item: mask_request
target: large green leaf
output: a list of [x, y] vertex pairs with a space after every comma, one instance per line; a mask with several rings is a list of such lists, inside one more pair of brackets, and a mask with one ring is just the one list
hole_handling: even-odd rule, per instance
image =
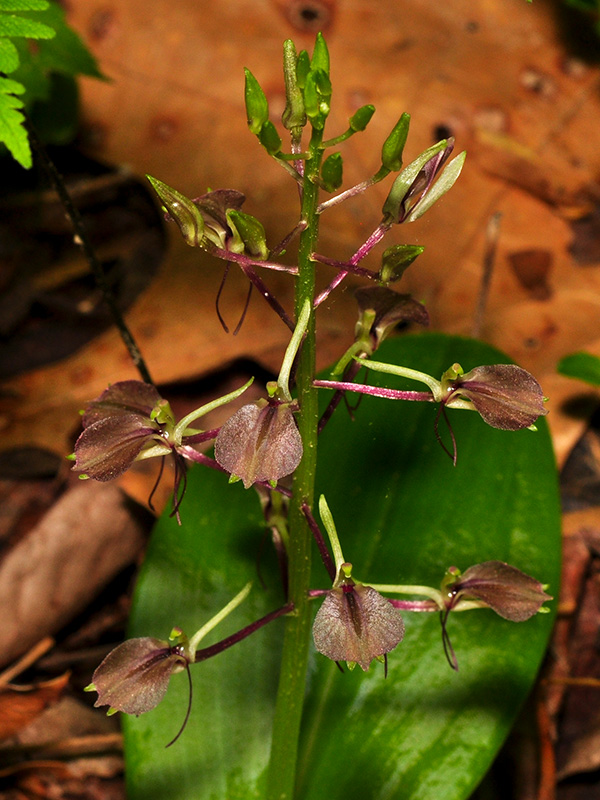
[[[320, 440], [318, 490], [325, 493], [334, 516], [346, 558], [354, 563], [354, 575], [365, 582], [438, 584], [450, 564], [463, 568], [490, 559], [505, 560], [547, 583], [555, 597], [558, 591], [560, 547], [556, 473], [548, 432], [542, 420], [538, 432], [502, 432], [487, 427], [475, 412], [449, 410], [458, 444], [458, 464], [455, 469], [434, 438], [434, 405], [363, 398], [353, 423], [341, 407]], [[384, 800], [461, 800], [478, 783], [506, 735], [537, 673], [553, 619], [548, 614], [514, 625], [488, 611], [480, 610], [452, 616], [449, 627], [461, 669], [455, 674], [444, 660], [437, 614], [405, 614], [406, 640], [390, 655], [387, 681], [380, 667], [343, 674], [318, 653], [312, 657], [301, 751], [298, 797], [304, 800]], [[258, 797], [267, 762], [282, 622], [277, 621], [233, 649], [194, 668], [194, 707], [188, 728], [174, 747], [164, 750], [185, 711], [185, 677], [175, 676], [164, 703], [149, 714], [126, 722], [126, 748], [129, 792], [132, 799], [217, 800]], [[165, 636], [175, 623], [192, 632], [255, 575], [255, 559], [261, 543], [261, 516], [253, 493], [227, 484], [223, 476], [197, 470], [191, 473], [182, 529], [164, 517], [157, 526], [138, 586], [131, 622], [131, 635]], [[468, 368], [507, 360], [482, 343], [431, 334], [389, 341], [378, 352], [378, 358], [439, 375], [456, 360]], [[257, 588], [221, 631], [223, 635], [282, 603], [273, 566], [262, 565], [270, 590]], [[314, 568], [315, 587], [327, 587], [327, 575], [318, 562]], [[387, 375], [376, 379], [389, 386], [402, 384]]]

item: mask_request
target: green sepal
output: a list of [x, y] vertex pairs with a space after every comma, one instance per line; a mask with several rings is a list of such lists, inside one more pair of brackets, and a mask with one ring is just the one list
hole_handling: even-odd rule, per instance
[[296, 67], [296, 74], [297, 84], [300, 89], [303, 90], [306, 84], [306, 80], [311, 67], [310, 58], [306, 50], [302, 50], [298, 55]]
[[147, 174], [146, 176], [162, 203], [165, 211], [177, 224], [186, 243], [191, 246], [201, 246], [204, 238], [204, 221], [199, 209], [193, 201], [163, 182]]
[[248, 127], [253, 134], [258, 136], [269, 117], [269, 109], [267, 99], [259, 83], [250, 70], [245, 67], [245, 99]]
[[391, 171], [399, 171], [402, 167], [402, 160], [403, 150], [408, 136], [410, 121], [410, 115], [404, 112], [383, 144], [381, 158], [383, 166]]
[[304, 105], [304, 101], [299, 83], [297, 67], [298, 59], [293, 41], [289, 39], [284, 42], [284, 54], [283, 58], [284, 66], [284, 75], [286, 95], [286, 106], [282, 116], [282, 122], [285, 128], [291, 131], [297, 131], [299, 136], [299, 130], [306, 125], [307, 120]]
[[330, 72], [330, 60], [328, 48], [324, 38], [321, 32], [319, 32], [316, 37], [311, 62], [311, 68], [314, 70], [322, 70], [328, 77]]
[[329, 103], [332, 91], [331, 84], [328, 76], [323, 70], [317, 69], [311, 69], [307, 76], [304, 94], [306, 113], [315, 129], [320, 130], [324, 127], [325, 120], [329, 113]]
[[253, 216], [237, 210], [229, 209], [226, 213], [228, 224], [239, 237], [244, 246], [244, 251], [254, 257], [263, 260], [267, 259], [269, 252], [266, 243], [266, 234], [263, 226], [258, 219]]
[[394, 223], [398, 222], [401, 212], [402, 203], [413, 184], [418, 174], [431, 159], [447, 147], [448, 142], [444, 139], [428, 148], [423, 152], [405, 168], [400, 173], [396, 178], [382, 209], [384, 216]]
[[419, 201], [414, 209], [408, 216], [408, 222], [415, 221], [425, 214], [442, 196], [450, 190], [458, 178], [462, 170], [466, 156], [466, 151], [463, 151], [447, 164], [433, 185], [424, 197]]
[[375, 107], [371, 104], [366, 104], [358, 109], [350, 118], [349, 122], [349, 126], [352, 131], [359, 132], [365, 130], [375, 111]]
[[332, 192], [341, 186], [343, 178], [343, 160], [340, 152], [336, 152], [329, 155], [324, 161], [322, 165], [321, 176], [325, 190]]
[[260, 143], [271, 156], [281, 152], [281, 148], [282, 140], [272, 122], [269, 119], [263, 126], [258, 136]]
[[424, 250], [425, 248], [421, 246], [403, 244], [399, 244], [390, 247], [384, 251], [379, 276], [381, 281], [386, 284], [397, 281], [401, 278], [405, 271]]

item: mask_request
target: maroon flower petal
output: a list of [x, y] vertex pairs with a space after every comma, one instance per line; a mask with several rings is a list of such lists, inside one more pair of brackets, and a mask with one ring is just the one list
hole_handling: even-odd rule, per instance
[[157, 435], [157, 428], [148, 427], [147, 421], [136, 414], [124, 412], [116, 416], [102, 417], [84, 429], [74, 446], [75, 462], [73, 469], [99, 481], [108, 481], [118, 477], [128, 469], [146, 445], [153, 442]]
[[364, 671], [368, 670], [372, 660], [391, 651], [397, 646], [404, 636], [404, 624], [399, 612], [381, 595], [374, 589], [367, 586], [357, 585], [334, 589], [329, 592], [316, 615], [313, 627], [313, 638], [317, 651], [333, 660], [358, 663]]
[[288, 404], [274, 405], [259, 401], [242, 407], [223, 425], [215, 441], [215, 458], [222, 467], [233, 475], [241, 478], [246, 489], [257, 481], [276, 481], [292, 473], [298, 465], [302, 456], [302, 441], [292, 412]]
[[504, 619], [517, 622], [525, 621], [537, 613], [545, 601], [553, 598], [544, 591], [541, 583], [512, 566], [500, 561], [489, 561], [468, 568], [462, 575], [452, 589], [459, 592], [461, 596], [483, 601]]
[[113, 417], [123, 414], [138, 414], [146, 418], [149, 424], [152, 411], [162, 399], [154, 386], [140, 381], [129, 380], [115, 383], [108, 387], [100, 396], [90, 403], [83, 416], [83, 424], [84, 428], [102, 419]]
[[171, 675], [185, 667], [185, 659], [181, 655], [174, 653], [168, 643], [151, 637], [145, 637], [127, 640], [109, 653], [93, 674], [92, 686], [99, 694], [94, 706], [107, 705], [125, 713], [137, 715], [151, 710], [162, 700], [167, 690]]
[[547, 410], [544, 406], [542, 389], [533, 376], [525, 370], [515, 365], [490, 365], [478, 367], [463, 375], [455, 383], [455, 392], [469, 399], [486, 423], [493, 427], [506, 430], [517, 430], [528, 427], [534, 423], [538, 417], [547, 414]]

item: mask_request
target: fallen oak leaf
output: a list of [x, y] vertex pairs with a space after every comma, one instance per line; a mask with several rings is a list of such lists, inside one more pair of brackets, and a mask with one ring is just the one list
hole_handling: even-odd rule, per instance
[[82, 611], [98, 592], [125, 567], [134, 561], [141, 552], [148, 526], [142, 509], [133, 506], [116, 486], [88, 482], [67, 491], [33, 529], [8, 552], [0, 562], [0, 606], [3, 610], [3, 624], [0, 629], [0, 666], [8, 663], [19, 656], [45, 636], [57, 632], [78, 613]]
[[10, 684], [0, 690], [0, 741], [7, 739], [17, 734], [42, 712], [59, 700], [68, 684], [70, 673], [68, 672], [60, 676], [37, 684], [29, 685], [18, 685]]

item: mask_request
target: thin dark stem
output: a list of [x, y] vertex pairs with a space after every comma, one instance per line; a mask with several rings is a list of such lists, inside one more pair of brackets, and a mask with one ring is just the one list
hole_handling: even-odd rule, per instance
[[290, 602], [278, 609], [269, 613], [263, 617], [224, 639], [210, 646], [196, 651], [195, 656], [194, 663], [199, 663], [220, 653], [244, 639], [270, 622], [280, 617], [291, 613], [294, 609], [294, 604]]
[[[339, 390], [334, 393], [319, 421], [318, 430], [319, 434], [320, 434], [332, 416], [337, 407], [345, 395], [343, 391]], [[353, 382], [360, 369], [361, 365], [357, 362], [353, 360], [346, 369], [343, 376], [346, 382]]]
[[445, 655], [449, 665], [453, 670], [458, 671], [458, 661], [447, 630], [447, 623], [449, 614], [451, 609], [447, 607], [445, 610], [440, 612], [440, 617], [442, 632], [442, 641]]
[[357, 264], [372, 250], [375, 245], [381, 241], [392, 225], [384, 220], [380, 224], [363, 244], [355, 253], [350, 260], [348, 269], [341, 269], [328, 287], [317, 296], [314, 303], [315, 308], [319, 306], [329, 295], [333, 290], [339, 286], [351, 270], [350, 267], [356, 267]]
[[254, 259], [244, 254], [235, 252], [214, 246], [209, 246], [206, 251], [213, 256], [229, 262], [233, 262], [238, 264], [242, 267], [257, 267], [266, 268], [275, 271], [285, 272], [291, 274], [297, 274], [298, 270], [297, 266], [291, 265], [287, 265], [271, 261]]
[[334, 562], [328, 549], [322, 533], [318, 524], [314, 517], [310, 508], [305, 502], [301, 508], [316, 542], [318, 548], [324, 565], [333, 583], [336, 577], [336, 571]]
[[109, 285], [102, 265], [96, 254], [88, 236], [80, 213], [73, 202], [62, 176], [55, 165], [38, 136], [29, 118], [25, 114], [25, 124], [31, 144], [53, 185], [63, 207], [73, 227], [75, 234], [75, 241], [80, 245], [87, 260], [97, 285], [100, 289], [121, 337], [143, 381], [150, 384], [154, 384], [152, 378], [135, 339], [124, 318]]
[[[444, 451], [451, 459], [453, 463], [453, 466], [456, 466], [457, 460], [457, 448], [455, 436], [451, 425], [448, 419], [446, 412], [445, 404], [442, 403], [438, 409], [434, 424], [434, 432], [438, 442]], [[447, 448], [439, 432], [439, 422], [440, 416], [442, 416], [449, 431], [452, 443], [452, 452]]]
[[359, 393], [387, 399], [417, 401], [434, 402], [434, 398], [431, 392], [424, 392], [408, 390], [397, 390], [351, 382], [322, 380], [315, 380], [312, 385], [318, 388], [327, 388], [342, 391], [351, 391]]
[[387, 598], [390, 603], [396, 608], [406, 611], [419, 612], [434, 612], [439, 611], [439, 606], [432, 600], [402, 600]]
[[[222, 467], [216, 460], [196, 450], [192, 447], [188, 445], [180, 445], [177, 449], [178, 453], [185, 458], [193, 462], [198, 463], [226, 474], [227, 470]], [[291, 497], [292, 493], [290, 489], [280, 485], [273, 487], [270, 482], [266, 481], [258, 481], [255, 483], [268, 489], [279, 493], [286, 497]]]
[[242, 270], [266, 301], [292, 332], [295, 330], [295, 325], [287, 313], [276, 298], [272, 294], [261, 279], [254, 270], [252, 266], [240, 264]]
[[294, 229], [287, 234], [282, 241], [271, 250], [271, 256], [278, 255], [285, 252], [286, 249], [292, 240], [297, 236], [305, 229], [307, 225], [305, 220], [300, 220], [294, 228]]
[[186, 669], [188, 680], [188, 704], [184, 720], [179, 730], [172, 740], [165, 746], [167, 748], [171, 747], [180, 737], [187, 725], [191, 713], [193, 698], [193, 687], [189, 665], [189, 663], [186, 663]]

